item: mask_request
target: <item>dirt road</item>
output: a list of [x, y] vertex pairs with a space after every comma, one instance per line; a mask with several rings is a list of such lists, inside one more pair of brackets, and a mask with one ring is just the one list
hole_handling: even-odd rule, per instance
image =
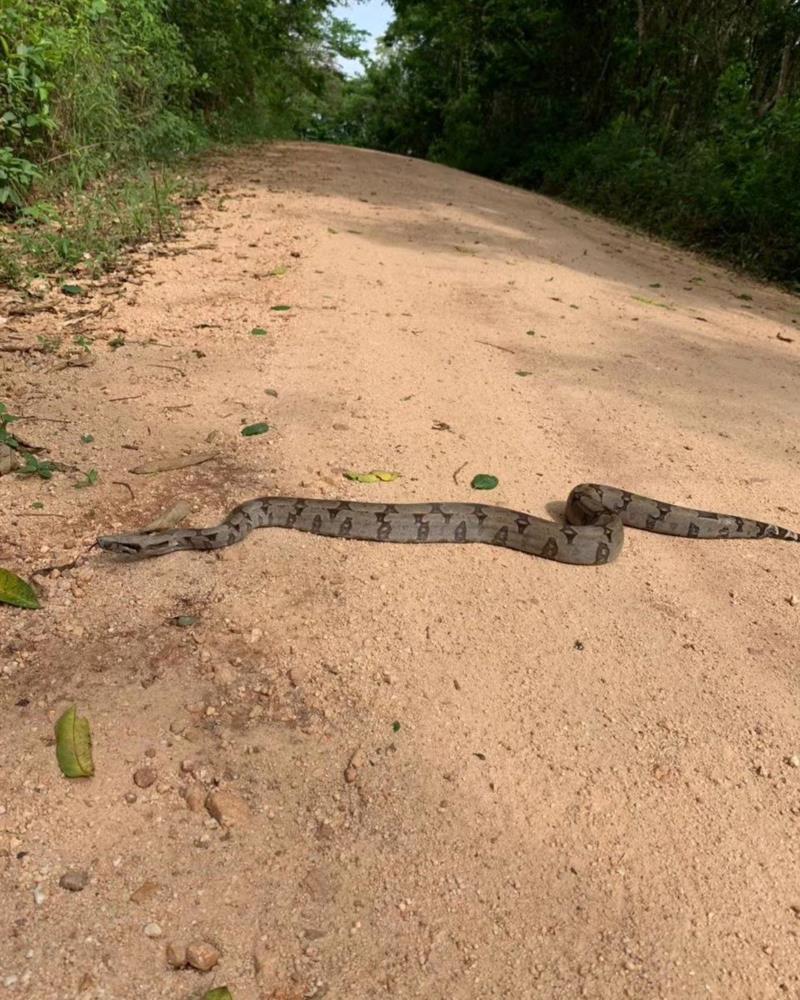
[[[47, 602], [40, 612], [0, 609], [0, 899], [0, 994], [16, 998], [196, 998], [225, 983], [235, 998], [501, 998], [800, 998], [800, 894], [797, 827], [800, 814], [800, 547], [776, 542], [697, 542], [629, 531], [621, 559], [611, 567], [573, 568], [486, 546], [391, 546], [260, 530], [239, 547], [128, 564], [89, 547], [97, 534], [140, 527], [181, 498], [192, 504], [191, 524], [213, 524], [237, 501], [268, 494], [400, 500], [471, 500], [474, 474], [495, 474], [501, 485], [481, 498], [546, 516], [578, 481], [602, 481], [675, 502], [800, 525], [800, 306], [795, 298], [535, 195], [415, 160], [321, 145], [263, 146], [208, 164], [209, 186], [183, 240], [137, 253], [130, 271], [75, 302], [54, 289], [32, 315], [8, 314], [2, 343], [52, 344], [49, 351], [0, 353], [2, 391], [20, 436], [71, 468], [50, 479], [0, 479], [0, 564], [19, 573], [78, 560], [76, 567], [38, 577]], [[73, 701], [93, 725], [96, 776], [83, 782], [59, 776], [52, 741], [53, 720]], [[164, 954], [195, 941], [220, 952], [211, 972], [170, 968]], [[212, 453], [205, 463], [145, 476], [128, 471], [151, 462]], [[401, 472], [393, 483], [352, 484], [344, 470]], [[266, 421], [269, 432], [245, 438], [242, 426]], [[94, 468], [96, 485], [74, 488]]]

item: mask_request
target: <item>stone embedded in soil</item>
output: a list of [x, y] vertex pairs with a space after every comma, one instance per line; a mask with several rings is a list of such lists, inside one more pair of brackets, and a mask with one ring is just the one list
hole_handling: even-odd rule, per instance
[[293, 687], [297, 688], [306, 680], [306, 669], [300, 666], [294, 666], [288, 670], [288, 677]]
[[152, 922], [146, 924], [144, 928], [144, 934], [150, 938], [158, 938], [162, 936], [162, 930], [159, 924]]
[[85, 888], [89, 881], [89, 873], [82, 869], [69, 869], [59, 878], [59, 885], [63, 888], [73, 892], [78, 892]]
[[144, 789], [152, 785], [157, 780], [157, 773], [153, 768], [145, 767], [141, 767], [134, 772], [133, 779], [134, 783], [139, 787]]
[[224, 789], [209, 793], [205, 800], [205, 807], [211, 816], [224, 826], [235, 826], [247, 824], [251, 817], [250, 808], [244, 800], [235, 793]]
[[206, 801], [206, 793], [204, 788], [200, 785], [195, 783], [188, 787], [185, 798], [186, 804], [189, 810], [195, 812], [199, 812], [204, 808]]
[[186, 946], [177, 942], [169, 941], [166, 946], [165, 951], [166, 962], [169, 966], [176, 969], [184, 968], [188, 963]]
[[219, 961], [220, 955], [219, 951], [212, 945], [206, 942], [194, 942], [186, 947], [186, 957], [188, 964], [199, 971], [208, 971], [214, 967]]
[[147, 902], [154, 898], [157, 894], [160, 887], [156, 882], [146, 881], [132, 892], [129, 898], [132, 902], [139, 904]]

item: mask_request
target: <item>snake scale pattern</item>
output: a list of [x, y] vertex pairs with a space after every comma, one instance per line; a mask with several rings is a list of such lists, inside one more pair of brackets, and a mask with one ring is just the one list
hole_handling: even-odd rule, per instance
[[755, 539], [772, 538], [800, 542], [799, 533], [762, 521], [674, 505], [609, 486], [582, 483], [569, 493], [563, 525], [510, 509], [478, 503], [427, 503], [391, 504], [337, 500], [269, 497], [250, 500], [234, 508], [218, 526], [203, 528], [178, 528], [162, 532], [98, 537], [97, 543], [104, 550], [140, 557], [154, 557], [181, 550], [213, 550], [242, 541], [256, 527], [282, 527], [333, 537], [384, 542], [421, 543], [455, 543], [482, 542], [565, 563], [581, 565], [603, 565], [615, 559], [623, 547], [623, 526], [680, 537], [704, 539]]

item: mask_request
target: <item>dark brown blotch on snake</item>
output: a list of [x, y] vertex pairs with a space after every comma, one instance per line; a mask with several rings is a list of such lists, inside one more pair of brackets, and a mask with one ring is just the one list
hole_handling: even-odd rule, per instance
[[601, 565], [615, 560], [623, 544], [624, 526], [681, 537], [700, 539], [773, 539], [800, 542], [799, 533], [762, 521], [673, 505], [608, 486], [583, 483], [572, 490], [567, 500], [564, 525], [502, 507], [468, 503], [384, 504], [337, 500], [271, 497], [250, 500], [234, 508], [220, 525], [207, 528], [177, 528], [166, 532], [98, 537], [97, 544], [108, 551], [141, 557], [153, 557], [181, 550], [207, 550], [221, 548], [241, 541], [256, 527], [283, 527], [334, 537], [396, 543], [458, 543], [477, 542], [492, 544], [560, 562], [581, 565]]

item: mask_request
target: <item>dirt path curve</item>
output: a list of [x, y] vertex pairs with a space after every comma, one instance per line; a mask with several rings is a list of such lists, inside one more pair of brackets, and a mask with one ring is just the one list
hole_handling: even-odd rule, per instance
[[[798, 846], [800, 723], [798, 705], [800, 550], [776, 542], [703, 543], [629, 532], [620, 562], [605, 568], [571, 568], [485, 546], [402, 547], [264, 531], [218, 555], [189, 553], [129, 565], [93, 550], [76, 568], [40, 578], [49, 601], [40, 613], [1, 609], [0, 994], [16, 998], [194, 998], [226, 982], [236, 1000], [272, 998], [706, 998], [800, 997]], [[3, 343], [63, 337], [55, 353], [3, 353], [2, 399], [27, 418], [14, 427], [63, 463], [100, 473], [96, 486], [74, 489], [75, 472], [43, 480], [0, 479], [0, 564], [23, 573], [80, 557], [97, 533], [139, 527], [182, 497], [193, 505], [192, 523], [212, 524], [235, 502], [265, 493], [392, 500], [470, 499], [474, 473], [499, 476], [492, 500], [541, 514], [580, 480], [608, 482], [677, 502], [800, 525], [800, 309], [797, 299], [540, 197], [420, 161], [318, 144], [258, 147], [208, 165], [211, 185], [185, 237], [166, 252], [145, 248], [132, 275], [103, 284], [77, 305], [54, 292], [35, 315], [10, 315]], [[96, 777], [71, 783], [56, 773], [52, 721], [73, 700], [94, 727]], [[212, 972], [170, 969], [164, 958], [167, 943], [208, 942], [221, 954]], [[146, 477], [127, 470], [159, 458], [215, 452], [206, 464]], [[343, 469], [400, 471], [397, 482], [364, 486], [345, 481]], [[58, 885], [69, 868], [89, 875], [81, 892]], [[243, 438], [242, 425], [268, 421], [268, 434]]]

